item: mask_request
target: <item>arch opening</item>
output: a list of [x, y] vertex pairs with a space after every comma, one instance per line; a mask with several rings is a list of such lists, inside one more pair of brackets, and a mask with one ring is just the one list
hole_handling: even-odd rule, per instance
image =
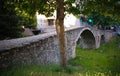
[[92, 32], [88, 30], [84, 30], [80, 35], [80, 36], [77, 41], [76, 44], [77, 42], [77, 47], [83, 48], [86, 49], [84, 48], [88, 49], [95, 48], [96, 44], [95, 46], [95, 38]]
[[71, 41], [69, 41], [69, 43], [72, 42], [72, 46], [69, 48], [73, 48], [72, 49], [70, 53], [70, 57], [72, 58], [75, 58], [76, 56], [76, 48], [82, 48], [89, 49], [96, 48], [96, 42], [95, 37], [91, 30], [88, 28], [87, 28], [80, 30], [80, 32], [79, 33], [73, 42]]

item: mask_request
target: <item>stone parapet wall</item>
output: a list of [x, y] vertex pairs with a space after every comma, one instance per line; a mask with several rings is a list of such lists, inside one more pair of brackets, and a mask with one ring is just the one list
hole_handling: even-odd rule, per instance
[[24, 65], [34, 64], [41, 65], [51, 64], [54, 63], [59, 64], [59, 52], [58, 47], [59, 49], [57, 37], [55, 32], [51, 32], [53, 33], [48, 33], [41, 35], [32, 36], [32, 37], [21, 38], [9, 40], [0, 41], [0, 69], [8, 67], [10, 67]]
[[[59, 44], [56, 32], [51, 32], [47, 33], [34, 36], [22, 38], [13, 39], [9, 40], [6, 40], [0, 41], [0, 69], [10, 67], [16, 66], [27, 65], [33, 64], [40, 65], [56, 64], [60, 64], [60, 57], [59, 48]], [[66, 50], [67, 60], [70, 59], [72, 54], [72, 50], [74, 50], [76, 49], [71, 46], [75, 46], [74, 39], [75, 41], [76, 36], [78, 33], [75, 34], [75, 30], [80, 31], [80, 30], [76, 28], [71, 28], [73, 29], [66, 29], [65, 35], [66, 37]]]
[[106, 43], [107, 42], [113, 38], [115, 36], [113, 30], [105, 30], [104, 33]]
[[[7, 40], [0, 41], [0, 65], [1, 63], [0, 69], [8, 67], [19, 66], [24, 65], [28, 65], [32, 64], [41, 65], [56, 64], [60, 64], [60, 57], [59, 48], [59, 44], [56, 32], [50, 32], [48, 33], [42, 34], [34, 36], [22, 38]], [[66, 29], [65, 33], [66, 43], [65, 41], [66, 45], [66, 52], [67, 60], [71, 58], [74, 58], [75, 56], [76, 41], [77, 41], [80, 36], [80, 34], [86, 29], [82, 29], [85, 27], [78, 27], [76, 28], [72, 28]]]

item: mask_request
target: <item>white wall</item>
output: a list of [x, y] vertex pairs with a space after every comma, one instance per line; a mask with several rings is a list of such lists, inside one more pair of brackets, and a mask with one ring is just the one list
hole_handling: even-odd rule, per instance
[[48, 23], [46, 17], [43, 15], [37, 15], [37, 29], [39, 29], [47, 27]]
[[75, 16], [71, 14], [67, 14], [64, 19], [64, 23], [65, 27], [76, 26], [80, 26], [80, 22], [78, 18], [75, 17]]
[[[71, 14], [67, 14], [64, 19], [64, 26], [67, 27], [80, 26], [80, 20], [73, 15]], [[48, 27], [47, 17], [46, 17], [43, 15], [38, 15], [38, 12], [37, 15], [37, 29], [46, 28]], [[55, 11], [53, 16], [56, 20], [56, 13]]]

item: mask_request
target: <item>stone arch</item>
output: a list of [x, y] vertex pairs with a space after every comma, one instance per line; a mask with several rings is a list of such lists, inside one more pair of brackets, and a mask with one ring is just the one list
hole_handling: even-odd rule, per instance
[[[95, 37], [93, 33], [90, 28], [85, 28], [81, 29], [77, 36], [75, 40], [74, 44], [73, 48], [74, 46], [74, 50], [72, 50], [72, 55], [71, 55], [73, 59], [76, 55], [75, 53], [76, 49], [76, 44], [79, 43], [81, 43], [79, 44], [83, 47], [81, 48], [87, 48], [88, 49], [97, 47], [96, 46], [96, 42]], [[79, 40], [81, 42], [76, 42]], [[82, 45], [83, 44], [85, 45]]]
[[81, 37], [80, 40], [80, 44], [81, 48], [89, 48], [87, 49], [91, 48], [95, 48], [95, 38], [91, 31], [87, 30], [86, 30], [82, 32], [80, 36]]
[[[75, 41], [76, 41], [76, 43], [80, 44], [81, 49], [82, 48], [86, 48], [90, 49], [91, 48], [95, 48], [96, 44], [95, 46], [96, 42], [95, 44], [95, 37], [91, 30], [87, 28], [87, 29], [82, 30]], [[78, 41], [80, 42], [77, 42]]]
[[103, 35], [101, 35], [100, 44], [101, 45], [105, 43], [105, 36]]

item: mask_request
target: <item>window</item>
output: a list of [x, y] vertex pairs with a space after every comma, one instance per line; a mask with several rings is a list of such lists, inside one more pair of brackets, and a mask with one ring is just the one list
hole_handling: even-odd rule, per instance
[[48, 19], [48, 25], [50, 26], [54, 25], [54, 19]]

